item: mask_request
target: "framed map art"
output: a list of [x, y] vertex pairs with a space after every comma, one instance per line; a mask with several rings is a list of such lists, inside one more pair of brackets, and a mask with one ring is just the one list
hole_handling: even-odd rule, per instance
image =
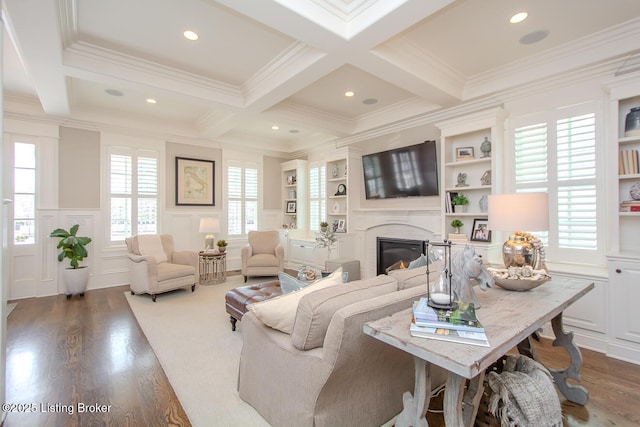
[[215, 206], [214, 187], [215, 161], [177, 157], [176, 158], [176, 206]]

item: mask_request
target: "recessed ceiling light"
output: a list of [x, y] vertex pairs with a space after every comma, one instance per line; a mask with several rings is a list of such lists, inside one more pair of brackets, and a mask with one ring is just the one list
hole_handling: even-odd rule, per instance
[[351, 91], [346, 91], [344, 95], [347, 97], [352, 97], [356, 94], [355, 93]]
[[547, 30], [538, 30], [540, 31], [535, 31], [527, 34], [520, 38], [520, 43], [523, 44], [531, 44], [536, 43], [544, 39], [549, 35], [549, 31]]
[[105, 92], [110, 95], [115, 96], [123, 96], [123, 93], [120, 91], [113, 89], [106, 89]]
[[193, 31], [189, 30], [185, 30], [183, 34], [186, 39], [193, 41], [198, 40], [199, 37], [198, 34]]
[[528, 13], [526, 12], [519, 12], [515, 14], [510, 18], [509, 22], [513, 24], [519, 23], [523, 21], [528, 17]]
[[151, 98], [147, 98], [146, 101], [147, 103], [151, 104], [155, 104], [158, 102], [155, 99]]
[[361, 102], [364, 104], [370, 105], [375, 104], [378, 102], [378, 99], [372, 98], [368, 98], [366, 99], [365, 99]]
[[279, 126], [278, 125], [274, 125], [270, 128], [272, 128], [272, 130], [279, 130]]

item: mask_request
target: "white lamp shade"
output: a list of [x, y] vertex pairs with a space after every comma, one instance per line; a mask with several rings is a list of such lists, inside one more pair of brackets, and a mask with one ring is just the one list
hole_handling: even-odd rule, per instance
[[210, 234], [213, 233], [218, 233], [220, 229], [219, 218], [213, 218], [209, 217], [205, 218], [200, 218], [199, 233], [206, 233]]
[[488, 195], [488, 228], [491, 230], [502, 231], [526, 231], [531, 232], [548, 230], [549, 222], [548, 193], [519, 193], [515, 194], [510, 194]]

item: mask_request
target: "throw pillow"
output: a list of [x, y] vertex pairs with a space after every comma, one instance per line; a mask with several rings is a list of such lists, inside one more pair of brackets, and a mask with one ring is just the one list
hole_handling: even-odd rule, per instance
[[410, 269], [428, 265], [427, 259], [425, 255], [421, 253], [420, 257], [410, 262], [407, 268]]
[[308, 350], [322, 346], [330, 323], [335, 313], [343, 307], [375, 297], [396, 291], [397, 283], [394, 278], [384, 275], [380, 275], [375, 278], [355, 281], [339, 286], [319, 290], [304, 296], [299, 303], [291, 336], [292, 344], [300, 350]]
[[267, 300], [250, 304], [247, 309], [252, 312], [265, 325], [288, 334], [292, 332], [299, 301], [305, 295], [314, 291], [337, 285], [342, 283], [342, 268], [339, 268], [326, 278], [317, 281], [297, 291], [292, 292]]
[[286, 294], [303, 288], [315, 282], [307, 281], [303, 281], [291, 276], [288, 274], [283, 272], [279, 272], [278, 277], [280, 284], [282, 294]]

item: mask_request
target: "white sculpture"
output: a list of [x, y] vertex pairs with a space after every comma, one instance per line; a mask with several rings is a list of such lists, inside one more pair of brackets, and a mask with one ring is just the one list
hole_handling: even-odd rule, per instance
[[473, 287], [475, 283], [479, 284], [480, 290], [485, 291], [496, 283], [487, 268], [482, 262], [482, 258], [476, 254], [475, 249], [467, 244], [463, 250], [453, 255], [452, 260], [452, 290], [455, 301], [465, 302], [469, 302], [473, 303], [475, 308], [480, 308], [480, 304], [475, 294]]

